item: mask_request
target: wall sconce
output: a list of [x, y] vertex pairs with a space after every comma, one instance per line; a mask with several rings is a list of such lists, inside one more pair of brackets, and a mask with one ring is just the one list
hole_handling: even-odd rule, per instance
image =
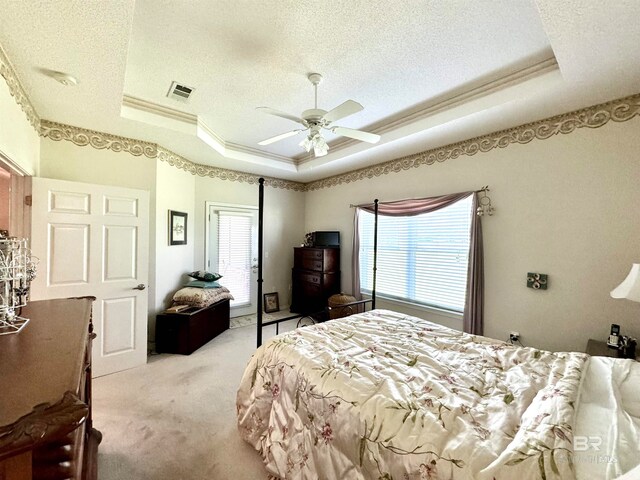
[[489, 190], [489, 186], [485, 186], [479, 191], [478, 202], [478, 206], [476, 212], [478, 216], [483, 216], [485, 215], [492, 216], [495, 210], [492, 206], [490, 197], [488, 197], [487, 193]]

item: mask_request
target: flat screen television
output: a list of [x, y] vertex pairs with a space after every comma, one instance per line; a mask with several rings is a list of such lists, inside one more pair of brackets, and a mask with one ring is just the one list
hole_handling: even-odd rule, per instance
[[316, 231], [312, 233], [312, 241], [314, 247], [340, 247], [340, 231]]

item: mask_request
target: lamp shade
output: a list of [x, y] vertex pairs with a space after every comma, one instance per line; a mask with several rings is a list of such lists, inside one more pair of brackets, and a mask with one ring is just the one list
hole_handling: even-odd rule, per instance
[[623, 298], [638, 302], [640, 302], [640, 264], [633, 264], [631, 270], [625, 280], [618, 286], [610, 292], [611, 297], [616, 298]]

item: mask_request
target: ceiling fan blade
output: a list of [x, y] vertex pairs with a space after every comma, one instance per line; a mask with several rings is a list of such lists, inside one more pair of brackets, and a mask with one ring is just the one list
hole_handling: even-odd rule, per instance
[[297, 129], [283, 134], [278, 135], [262, 141], [258, 143], [258, 144], [263, 146], [271, 144], [289, 137], [296, 135], [304, 130], [300, 129]]
[[333, 122], [351, 115], [363, 110], [364, 107], [359, 103], [352, 100], [348, 100], [326, 113], [323, 117], [327, 122]]
[[269, 107], [257, 107], [256, 109], [268, 114], [278, 116], [304, 125], [304, 120], [299, 117], [277, 110], [273, 109]]
[[376, 143], [381, 139], [380, 135], [375, 134], [358, 130], [342, 127], [337, 126], [330, 129], [334, 134], [347, 137], [366, 142], [371, 143]]

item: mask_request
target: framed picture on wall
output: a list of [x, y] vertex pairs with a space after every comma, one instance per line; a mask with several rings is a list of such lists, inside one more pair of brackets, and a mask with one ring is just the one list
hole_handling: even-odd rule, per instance
[[264, 294], [264, 312], [268, 313], [279, 312], [279, 303], [278, 292], [268, 293]]
[[169, 245], [187, 245], [187, 213], [169, 210]]

